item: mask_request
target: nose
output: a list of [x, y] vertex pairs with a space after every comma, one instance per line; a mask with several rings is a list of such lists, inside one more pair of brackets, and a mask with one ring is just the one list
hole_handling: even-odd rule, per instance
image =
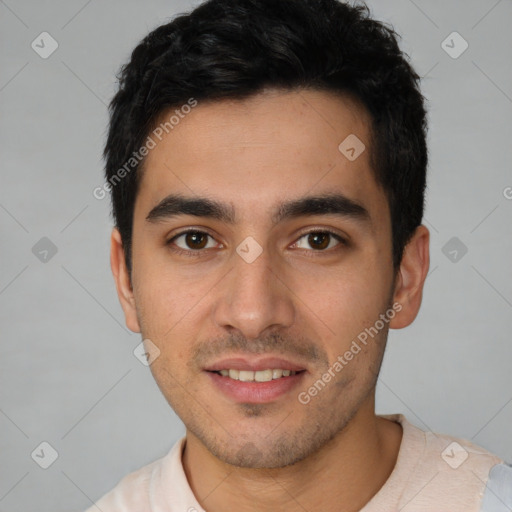
[[293, 324], [295, 316], [295, 310], [292, 291], [286, 286], [286, 276], [282, 266], [277, 265], [268, 252], [264, 250], [253, 262], [248, 262], [237, 253], [233, 253], [233, 268], [224, 278], [219, 289], [218, 301], [214, 310], [215, 323], [222, 328], [239, 330], [248, 339], [255, 339], [261, 336], [267, 330], [288, 328]]

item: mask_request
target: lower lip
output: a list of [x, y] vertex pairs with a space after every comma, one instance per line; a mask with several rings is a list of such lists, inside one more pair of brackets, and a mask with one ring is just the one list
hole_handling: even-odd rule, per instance
[[249, 403], [267, 403], [275, 400], [289, 392], [294, 388], [297, 387], [303, 378], [305, 371], [288, 376], [266, 382], [246, 382], [225, 377], [217, 373], [207, 371], [207, 373], [212, 380], [215, 386], [225, 395], [238, 402]]

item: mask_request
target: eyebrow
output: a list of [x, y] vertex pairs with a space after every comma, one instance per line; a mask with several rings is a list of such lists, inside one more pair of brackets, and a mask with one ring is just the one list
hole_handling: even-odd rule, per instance
[[[304, 216], [335, 215], [371, 224], [371, 218], [367, 209], [359, 203], [339, 193], [328, 193], [319, 195], [308, 196], [281, 203], [272, 217], [272, 222], [276, 224], [283, 221]], [[183, 215], [189, 215], [198, 217], [214, 219], [229, 224], [236, 224], [236, 216], [232, 206], [206, 197], [188, 197], [177, 194], [170, 194], [163, 199], [147, 214], [146, 221], [154, 223]]]

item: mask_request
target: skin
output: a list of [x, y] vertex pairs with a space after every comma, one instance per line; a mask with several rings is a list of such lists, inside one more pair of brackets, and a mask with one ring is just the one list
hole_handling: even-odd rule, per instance
[[[111, 240], [111, 266], [128, 327], [156, 345], [161, 352], [150, 368], [165, 397], [185, 424], [187, 439], [182, 462], [193, 492], [206, 510], [270, 511], [296, 509], [349, 512], [359, 510], [377, 493], [394, 469], [402, 436], [402, 426], [375, 415], [375, 387], [389, 328], [404, 328], [416, 318], [429, 265], [429, 231], [420, 225], [407, 246], [398, 272], [393, 270], [390, 215], [385, 194], [374, 179], [369, 162], [369, 115], [356, 101], [321, 91], [307, 90], [289, 92], [269, 90], [245, 100], [200, 103], [148, 154], [134, 210], [131, 281], [119, 232], [114, 228]], [[203, 365], [237, 354], [253, 357], [259, 354], [276, 355], [301, 363], [305, 370], [299, 388], [264, 404], [238, 403], [226, 397], [213, 384]], [[304, 216], [272, 224], [271, 216], [279, 202], [336, 191], [363, 205], [369, 212], [370, 222], [329, 214]], [[232, 225], [214, 219], [183, 215], [150, 223], [146, 218], [151, 209], [170, 193], [213, 198], [233, 206], [237, 222]], [[313, 385], [364, 329], [372, 325], [396, 302], [402, 309], [306, 406], [296, 396]], [[319, 232], [332, 231], [348, 239], [348, 245], [340, 245], [330, 238], [328, 248], [322, 250], [303, 233], [312, 228]], [[350, 134], [355, 134], [368, 148], [355, 160], [350, 162], [337, 147]], [[252, 236], [264, 250], [256, 260], [248, 264], [235, 250], [247, 236]], [[199, 252], [184, 236], [167, 246], [166, 241], [190, 226], [208, 233]], [[195, 252], [194, 258], [174, 253], [172, 247]]]

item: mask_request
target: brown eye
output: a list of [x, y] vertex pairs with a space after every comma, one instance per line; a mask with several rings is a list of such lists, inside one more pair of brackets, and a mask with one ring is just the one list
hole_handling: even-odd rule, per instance
[[189, 232], [185, 234], [185, 243], [189, 248], [196, 249], [201, 249], [205, 247], [207, 243], [207, 235], [203, 233], [197, 232]]
[[324, 249], [328, 247], [330, 238], [330, 235], [325, 233], [314, 233], [308, 235], [308, 242], [313, 248], [318, 249]]
[[306, 233], [300, 237], [298, 243], [297, 241], [295, 245], [299, 248], [309, 248], [304, 245], [301, 246], [301, 240], [306, 238], [306, 244], [308, 246], [316, 251], [321, 252], [336, 246], [345, 244], [345, 240], [338, 235], [329, 231], [313, 231], [315, 232]]
[[175, 236], [168, 241], [168, 245], [175, 245], [181, 250], [190, 252], [191, 251], [198, 251], [202, 249], [214, 247], [215, 243], [208, 245], [209, 239], [213, 240], [213, 237], [207, 233], [199, 231], [190, 230], [181, 233]]

